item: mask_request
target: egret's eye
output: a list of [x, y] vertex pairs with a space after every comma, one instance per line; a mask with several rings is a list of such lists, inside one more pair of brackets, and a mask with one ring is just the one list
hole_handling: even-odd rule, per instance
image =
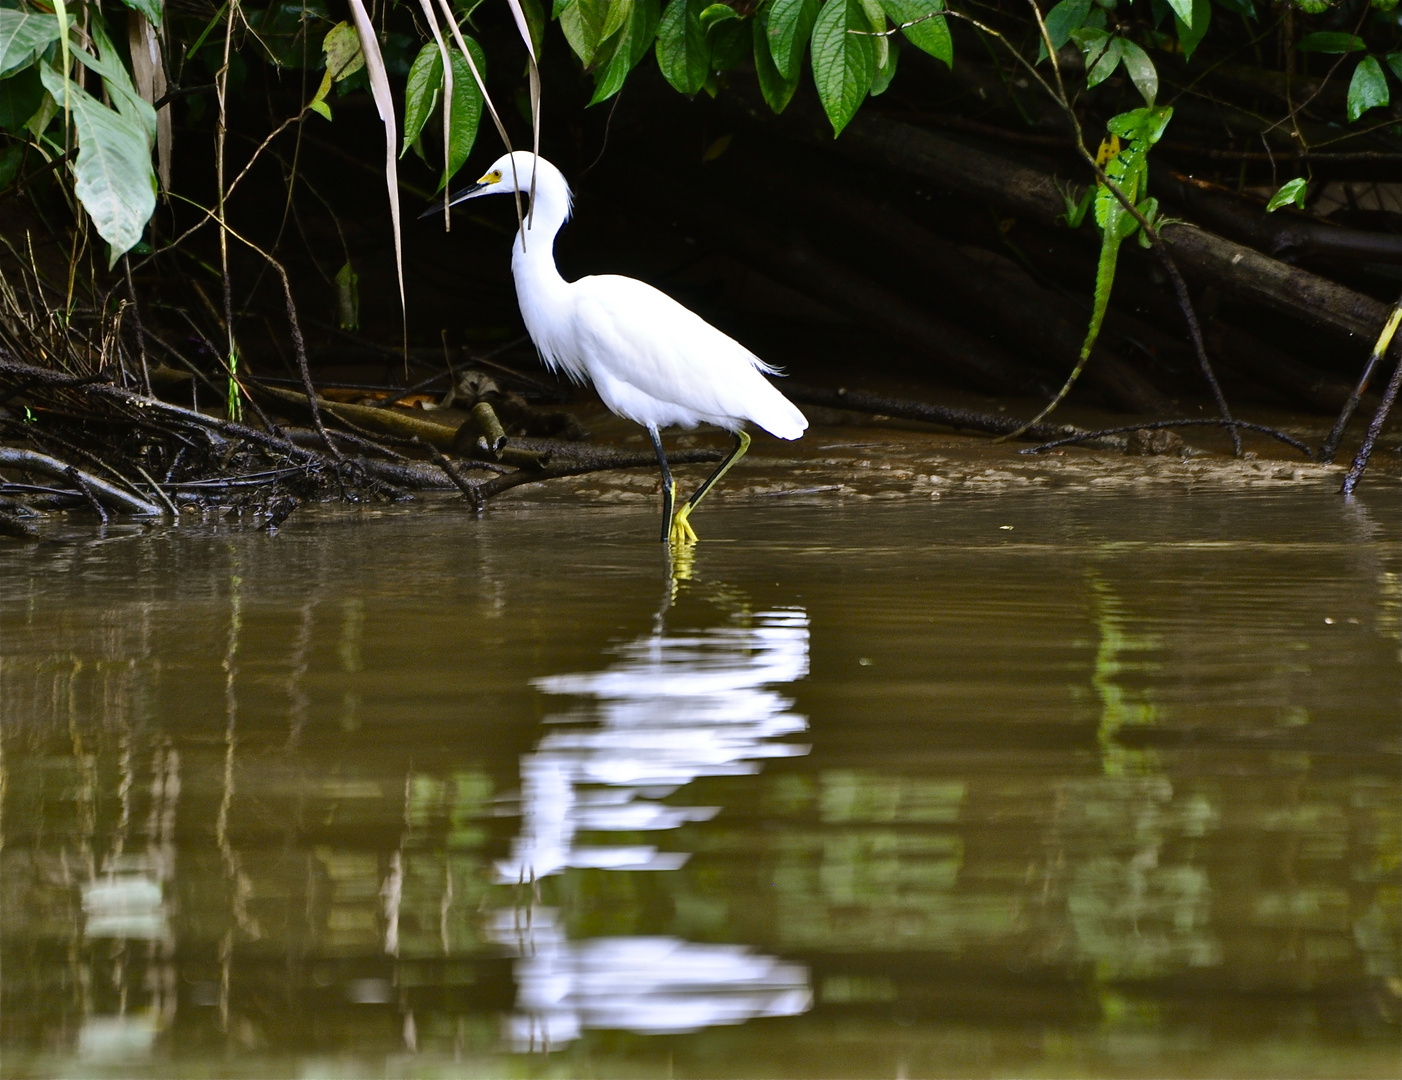
[[499, 170], [492, 170], [477, 181], [481, 184], [494, 184], [501, 181], [502, 175]]

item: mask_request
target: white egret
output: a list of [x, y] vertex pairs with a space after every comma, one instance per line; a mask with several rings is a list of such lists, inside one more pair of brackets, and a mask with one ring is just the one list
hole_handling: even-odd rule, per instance
[[[797, 440], [808, 426], [805, 416], [763, 377], [777, 372], [743, 346], [664, 293], [636, 279], [615, 275], [587, 276], [569, 283], [560, 275], [553, 257], [554, 238], [571, 213], [571, 193], [563, 174], [549, 162], [526, 150], [501, 156], [476, 183], [451, 195], [450, 205], [488, 194], [533, 193], [533, 202], [513, 245], [512, 268], [520, 309], [529, 334], [547, 366], [578, 382], [592, 381], [602, 401], [613, 413], [646, 427], [658, 458], [663, 480], [663, 540], [689, 544], [697, 539], [688, 517], [705, 496], [747, 450], [751, 441], [743, 426], [750, 421], [781, 439]], [[728, 430], [735, 438], [735, 448], [674, 514], [675, 486], [661, 443], [659, 428], [674, 426], [690, 429], [703, 422]]]

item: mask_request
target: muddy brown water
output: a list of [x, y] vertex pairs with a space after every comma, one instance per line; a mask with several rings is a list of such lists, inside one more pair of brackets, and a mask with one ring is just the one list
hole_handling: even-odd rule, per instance
[[1352, 505], [1317, 485], [1266, 491], [1007, 491], [881, 502], [806, 496], [720, 500], [696, 518], [706, 542], [673, 564], [656, 541], [653, 504], [503, 503], [478, 520], [450, 501], [376, 511], [304, 510], [275, 538], [232, 520], [154, 531], [52, 527], [44, 542], [0, 549], [4, 1076], [1398, 1076], [1402, 873], [1402, 493], [1382, 486]]

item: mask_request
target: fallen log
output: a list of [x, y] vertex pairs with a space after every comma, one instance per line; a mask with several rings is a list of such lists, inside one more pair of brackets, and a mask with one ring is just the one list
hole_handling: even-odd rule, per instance
[[[959, 430], [970, 430], [999, 435], [1008, 435], [1022, 427], [1024, 422], [1012, 417], [932, 404], [842, 388], [830, 389], [786, 382], [783, 386], [784, 394], [797, 404], [806, 404], [934, 424]], [[1025, 428], [1022, 438], [1044, 441], [1063, 438], [1076, 439], [1087, 437], [1089, 433], [1072, 425], [1038, 423]], [[1125, 440], [1106, 439], [1104, 443], [1117, 449], [1124, 449]]]
[[[317, 406], [322, 414], [333, 416], [360, 429], [407, 439], [418, 438], [441, 451], [453, 449], [455, 436], [461, 423], [445, 423], [435, 419], [421, 418], [402, 408], [391, 409], [331, 401], [317, 396]], [[253, 389], [283, 404], [292, 406], [304, 413], [310, 413], [306, 395], [262, 384], [252, 384]]]
[[[740, 158], [756, 181], [819, 225], [816, 235], [829, 235], [835, 224], [860, 237], [867, 249], [879, 244], [883, 263], [899, 268], [902, 280], [918, 283], [918, 290], [926, 295], [938, 292], [944, 301], [981, 315], [995, 335], [1014, 338], [1035, 359], [1062, 377], [1075, 364], [1085, 336], [1086, 314], [1069, 301], [1039, 286], [1024, 269], [992, 251], [966, 249], [920, 224], [893, 207], [845, 187], [841, 192], [816, 184], [769, 149], [761, 156], [733, 146], [730, 152]], [[1168, 398], [1102, 341], [1095, 350], [1084, 380], [1118, 407], [1130, 412], [1165, 412], [1172, 406]]]
[[[1009, 211], [1052, 225], [1065, 211], [1064, 200], [1050, 174], [931, 131], [875, 115], [859, 114], [836, 142], [814, 123], [796, 122], [785, 125], [786, 132], [806, 142], [834, 147], [839, 154], [871, 164], [872, 159], [934, 181], [965, 196], [994, 203]], [[1239, 297], [1313, 326], [1372, 342], [1388, 315], [1388, 305], [1322, 277], [1190, 224], [1165, 226], [1160, 233], [1173, 258], [1191, 275], [1206, 280]]]
[[0, 468], [20, 469], [45, 475], [72, 483], [76, 481], [84, 491], [103, 505], [124, 513], [147, 516], [159, 516], [165, 511], [156, 503], [142, 499], [98, 477], [80, 470], [51, 456], [27, 449], [0, 446]]

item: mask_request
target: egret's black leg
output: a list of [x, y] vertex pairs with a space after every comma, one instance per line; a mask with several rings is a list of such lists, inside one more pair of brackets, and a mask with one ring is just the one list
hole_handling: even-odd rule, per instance
[[669, 539], [675, 496], [675, 483], [670, 471], [657, 427], [649, 424], [647, 429], [659, 462], [663, 484], [663, 521], [660, 539], [665, 542]]
[[747, 451], [751, 443], [751, 438], [743, 430], [735, 433], [735, 448], [720, 464], [717, 468], [698, 488], [677, 513], [670, 530], [671, 539], [675, 542], [693, 542], [698, 539], [689, 522], [689, 515], [712, 488]]

